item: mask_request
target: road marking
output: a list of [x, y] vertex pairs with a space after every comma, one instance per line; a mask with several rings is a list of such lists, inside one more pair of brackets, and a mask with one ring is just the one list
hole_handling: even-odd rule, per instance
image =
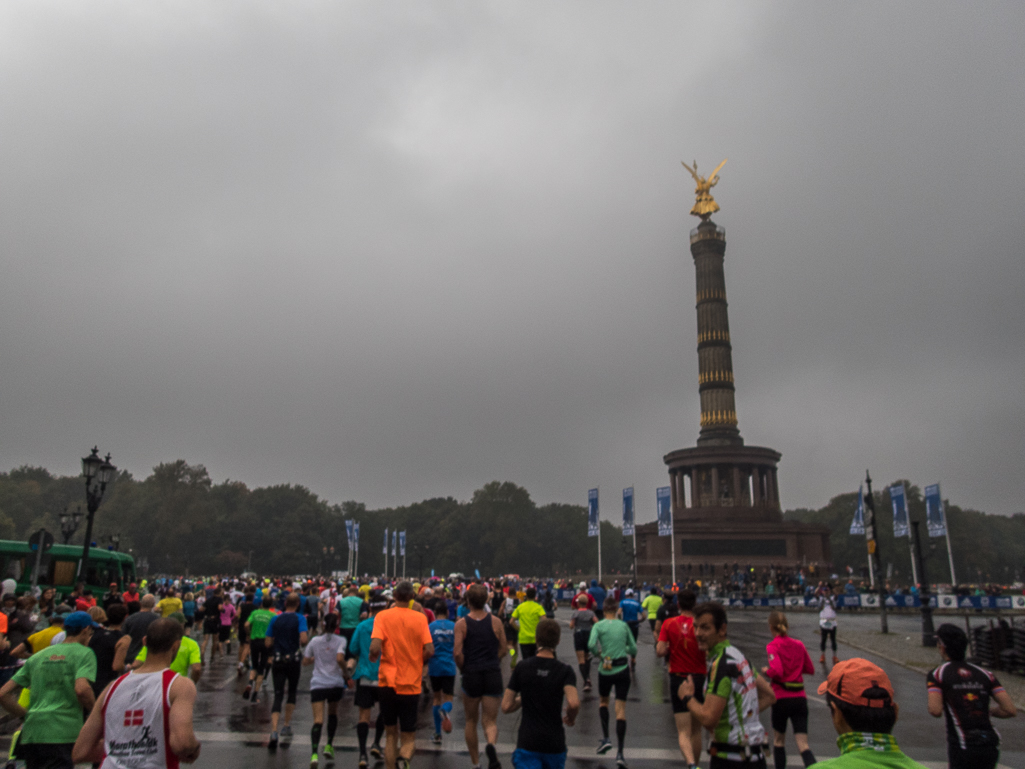
[[[200, 742], [245, 744], [262, 747], [266, 745], [268, 733], [212, 732], [195, 732]], [[644, 748], [626, 748], [625, 755], [626, 759], [680, 762], [682, 758], [679, 750]], [[417, 754], [440, 754], [449, 753], [469, 755], [464, 743], [440, 746], [424, 743], [418, 739]], [[595, 760], [595, 746], [568, 746], [568, 758]], [[336, 737], [334, 743], [335, 749], [354, 752], [358, 749], [358, 739]], [[279, 749], [287, 749], [288, 744], [309, 748], [311, 742], [308, 734], [297, 734], [292, 740], [279, 742]], [[495, 747], [499, 753], [510, 755], [517, 747], [512, 743], [498, 743]], [[919, 761], [929, 769], [947, 769], [947, 761]], [[787, 766], [804, 767], [803, 762], [799, 756], [789, 755]], [[999, 764], [997, 769], [1012, 769], [1005, 765]]]

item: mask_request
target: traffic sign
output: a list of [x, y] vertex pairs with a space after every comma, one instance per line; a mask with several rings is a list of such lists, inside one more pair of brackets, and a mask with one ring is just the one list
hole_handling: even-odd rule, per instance
[[51, 548], [54, 543], [54, 536], [45, 529], [41, 529], [31, 535], [29, 542], [30, 549], [34, 552], [38, 550], [41, 543], [42, 552], [46, 552]]

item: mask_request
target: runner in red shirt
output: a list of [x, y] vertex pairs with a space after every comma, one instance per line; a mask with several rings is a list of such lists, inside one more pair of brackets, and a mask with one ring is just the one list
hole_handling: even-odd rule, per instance
[[690, 674], [695, 682], [695, 699], [703, 702], [707, 665], [705, 653], [699, 648], [693, 627], [694, 623], [693, 609], [697, 599], [693, 592], [686, 590], [678, 593], [677, 602], [680, 613], [667, 619], [662, 623], [656, 649], [657, 656], [669, 658], [670, 688], [673, 713], [677, 729], [679, 746], [688, 767], [696, 767], [700, 758], [702, 744], [701, 725], [689, 712], [677, 693], [681, 683]]
[[572, 606], [579, 607], [578, 600], [580, 596], [584, 596], [587, 598], [588, 602], [587, 608], [592, 611], [595, 611], [597, 605], [594, 598], [587, 590], [587, 583], [582, 581], [579, 585], [578, 593], [573, 598]]

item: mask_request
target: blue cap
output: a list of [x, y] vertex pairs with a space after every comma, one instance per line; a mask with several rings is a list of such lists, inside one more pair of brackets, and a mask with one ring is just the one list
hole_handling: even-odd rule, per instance
[[100, 628], [101, 626], [93, 620], [89, 613], [82, 611], [76, 611], [67, 615], [64, 620], [64, 627], [66, 631], [73, 635], [86, 628]]

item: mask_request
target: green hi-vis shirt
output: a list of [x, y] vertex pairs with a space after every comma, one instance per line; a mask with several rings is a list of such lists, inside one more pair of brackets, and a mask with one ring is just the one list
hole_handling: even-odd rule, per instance
[[663, 602], [661, 597], [650, 593], [644, 600], [641, 605], [647, 612], [649, 621], [650, 620], [656, 619], [658, 611]]
[[[179, 650], [169, 666], [171, 670], [185, 677], [189, 677], [191, 665], [202, 664], [201, 651], [198, 643], [188, 636], [182, 636]], [[148, 647], [143, 646], [136, 658], [135, 662], [145, 662], [148, 652]]]
[[617, 619], [603, 619], [592, 627], [588, 643], [588, 647], [591, 652], [604, 658], [608, 657], [614, 660], [622, 658], [627, 659], [626, 663], [613, 666], [610, 670], [606, 670], [603, 665], [599, 665], [599, 675], [614, 675], [626, 670], [629, 664], [628, 658], [637, 655], [637, 645], [629, 626], [624, 621]]
[[839, 736], [837, 743], [842, 755], [813, 764], [812, 768], [829, 769], [927, 769], [923, 765], [911, 759], [900, 750], [892, 735], [875, 733], [851, 732]]
[[87, 647], [71, 641], [48, 647], [32, 655], [11, 679], [20, 686], [31, 689], [31, 701], [19, 741], [26, 744], [66, 744], [75, 742], [84, 722], [82, 707], [75, 692], [75, 682], [82, 677], [91, 683], [95, 681], [97, 666], [95, 653]]
[[536, 644], [536, 628], [541, 619], [546, 618], [546, 613], [543, 607], [533, 600], [527, 600], [516, 607], [511, 616], [519, 623], [518, 640], [519, 644]]
[[251, 627], [251, 639], [264, 639], [271, 620], [276, 614], [270, 610], [260, 608], [253, 611], [247, 620]]

